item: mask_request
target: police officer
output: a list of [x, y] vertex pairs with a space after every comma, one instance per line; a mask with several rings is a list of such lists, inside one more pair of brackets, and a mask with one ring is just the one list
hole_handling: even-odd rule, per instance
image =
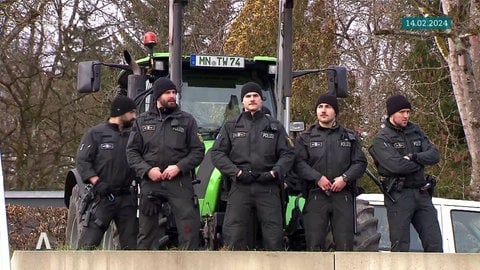
[[424, 166], [433, 165], [439, 162], [439, 153], [437, 149], [430, 141], [418, 125], [409, 121], [411, 105], [404, 95], [393, 95], [387, 99], [386, 105], [388, 117], [375, 137], [370, 151], [375, 161], [379, 174], [385, 177], [386, 186], [390, 186], [390, 193], [396, 203], [385, 197], [385, 203], [389, 225], [390, 238], [392, 251], [409, 251], [410, 239], [410, 222], [414, 226], [420, 237], [425, 252], [442, 252], [442, 240], [438, 222], [436, 210], [432, 204], [432, 198], [428, 192], [421, 190], [426, 184]]
[[304, 225], [307, 249], [311, 251], [326, 251], [325, 240], [330, 222], [334, 240], [336, 251], [353, 251], [354, 229], [355, 216], [352, 190], [356, 185], [356, 179], [360, 178], [366, 170], [367, 162], [359, 141], [354, 132], [341, 126], [337, 121], [337, 117], [339, 110], [338, 102], [335, 96], [323, 93], [318, 99], [315, 107], [318, 122], [297, 137], [295, 148], [296, 160], [294, 169], [299, 178], [306, 183], [308, 194], [303, 213]]
[[227, 248], [233, 250], [243, 250], [256, 248], [246, 240], [254, 233], [248, 230], [251, 222], [258, 222], [251, 220], [251, 214], [254, 208], [260, 223], [263, 238], [263, 247], [267, 250], [281, 250], [283, 246], [283, 229], [282, 208], [280, 192], [283, 177], [293, 164], [294, 156], [292, 145], [289, 141], [287, 133], [281, 123], [270, 116], [266, 116], [262, 109], [262, 91], [260, 86], [253, 82], [248, 82], [242, 87], [241, 94], [244, 110], [240, 115], [224, 124], [212, 148], [212, 162], [223, 174], [233, 180], [228, 196], [227, 207], [222, 229], [224, 243]]
[[162, 209], [162, 202], [168, 201], [178, 230], [178, 237], [179, 249], [199, 249], [199, 236], [200, 218], [198, 208], [194, 201], [194, 193], [192, 183], [192, 170], [202, 162], [205, 149], [202, 139], [198, 133], [197, 124], [193, 116], [181, 110], [176, 103], [177, 88], [173, 82], [167, 78], [158, 78], [152, 86], [152, 96], [156, 104], [147, 111], [139, 116], [133, 127], [127, 148], [127, 155], [129, 163], [141, 179], [140, 193], [138, 249], [159, 249], [159, 242], [162, 237], [162, 229], [159, 225], [159, 215]]
[[137, 226], [136, 209], [136, 198], [131, 186], [135, 174], [128, 165], [125, 151], [131, 127], [136, 117], [136, 106], [133, 100], [125, 96], [119, 95], [112, 101], [109, 120], [90, 129], [83, 136], [78, 152], [76, 161], [77, 169], [84, 182], [93, 185], [94, 198], [91, 203], [96, 206], [88, 212], [89, 217], [86, 226], [82, 231], [79, 240], [79, 249], [92, 249], [97, 247], [100, 243], [104, 233], [108, 228], [112, 219], [114, 220], [119, 233], [120, 247], [124, 249], [136, 249]]

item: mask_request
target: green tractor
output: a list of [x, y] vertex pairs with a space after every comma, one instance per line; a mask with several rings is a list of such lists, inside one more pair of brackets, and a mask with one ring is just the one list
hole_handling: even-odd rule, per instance
[[[283, 122], [287, 130], [293, 133], [303, 131], [305, 125], [301, 122], [289, 123], [289, 99], [291, 80], [295, 77], [312, 73], [327, 72], [329, 92], [343, 98], [347, 95], [346, 68], [334, 66], [323, 69], [309, 70], [292, 72], [288, 61], [288, 52], [279, 52], [283, 57], [276, 58], [259, 56], [250, 59], [236, 56], [198, 55], [180, 56], [181, 37], [174, 38], [174, 46], [170, 48], [170, 53], [154, 53], [153, 49], [156, 43], [156, 37], [151, 31], [145, 35], [144, 43], [150, 50], [149, 56], [134, 62], [131, 56], [126, 50], [124, 55], [127, 65], [109, 64], [93, 61], [79, 63], [77, 90], [84, 93], [95, 92], [100, 89], [101, 65], [122, 69], [118, 81], [119, 94], [127, 95], [135, 99], [139, 112], [145, 111], [152, 102], [150, 98], [152, 82], [159, 77], [170, 77], [179, 87], [178, 98], [181, 108], [194, 116], [197, 122], [206, 147], [206, 156], [197, 169], [194, 188], [199, 207], [199, 214], [202, 221], [201, 236], [204, 249], [215, 250], [222, 247], [222, 234], [221, 230], [226, 206], [226, 197], [230, 182], [212, 165], [210, 149], [221, 127], [226, 120], [239, 114], [242, 109], [240, 94], [242, 86], [247, 82], [253, 81], [262, 86], [263, 106], [269, 109], [272, 116]], [[304, 201], [298, 188], [294, 193], [285, 195], [285, 248], [289, 250], [303, 250], [304, 246], [303, 231], [301, 221], [301, 211]], [[75, 168], [68, 173], [65, 185], [65, 202], [69, 209], [66, 242], [76, 249], [77, 240], [81, 227], [78, 223], [78, 206], [85, 188]], [[357, 201], [357, 223], [356, 250], [377, 251], [380, 235], [376, 229], [378, 221], [373, 217], [373, 208], [364, 201]], [[167, 248], [175, 244], [175, 229], [172, 220], [165, 220], [158, 226], [166, 226], [167, 235], [161, 243]], [[105, 235], [102, 248], [107, 249], [115, 249], [114, 232], [114, 223], [111, 228]], [[296, 182], [294, 177], [290, 177], [290, 186], [295, 186]], [[178, 23], [180, 6], [173, 21]], [[258, 239], [255, 233], [250, 241]], [[168, 202], [163, 209], [168, 212]]]
[[[203, 223], [201, 234], [206, 248], [214, 250], [221, 247], [221, 228], [226, 207], [226, 196], [229, 182], [222, 175], [212, 164], [210, 154], [210, 149], [222, 125], [225, 121], [241, 112], [240, 90], [243, 84], [252, 80], [262, 85], [264, 99], [263, 106], [269, 108], [273, 117], [277, 116], [277, 109], [274, 92], [276, 60], [271, 57], [257, 57], [249, 59], [239, 57], [190, 55], [182, 58], [183, 81], [180, 93], [179, 91], [181, 108], [194, 116], [197, 122], [207, 150], [205, 158], [195, 172], [199, 183], [194, 185], [195, 193], [198, 199], [199, 213]], [[168, 67], [168, 61], [169, 57], [167, 53], [154, 53], [151, 57], [140, 59], [137, 63], [142, 72], [150, 70], [142, 82], [146, 90], [139, 91], [136, 98], [140, 111], [144, 111], [151, 104], [149, 87], [156, 78], [168, 76], [168, 68], [155, 69], [150, 66], [153, 59], [154, 67]], [[67, 177], [65, 192], [66, 203], [70, 209], [68, 219], [67, 240], [75, 248], [80, 226], [76, 223], [76, 210], [83, 188], [77, 172], [74, 168], [69, 173]], [[289, 196], [285, 214], [286, 236], [289, 250], [301, 250], [303, 244], [301, 240], [301, 224], [294, 226], [298, 219], [298, 211], [303, 205], [303, 198], [296, 197], [299, 191]], [[373, 210], [366, 205], [359, 202], [359, 227], [367, 221], [372, 223]], [[128, 76], [135, 76], [130, 70], [122, 71], [118, 81], [120, 92], [125, 94], [132, 91], [128, 89]], [[79, 79], [83, 78], [81, 70], [93, 71], [87, 73], [98, 75], [99, 71], [93, 72], [100, 63], [92, 62], [80, 63], [79, 74]], [[111, 240], [112, 232], [108, 230], [103, 248], [111, 249], [115, 246]], [[294, 132], [301, 131], [303, 123], [297, 123], [290, 124], [290, 130]], [[376, 231], [376, 222], [364, 228]], [[290, 223], [292, 212], [295, 218]], [[174, 223], [169, 221], [166, 226]], [[370, 219], [363, 216], [370, 215]]]

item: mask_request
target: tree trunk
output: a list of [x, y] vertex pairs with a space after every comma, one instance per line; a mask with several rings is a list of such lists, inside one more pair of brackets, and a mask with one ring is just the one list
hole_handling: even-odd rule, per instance
[[[472, 199], [480, 200], [480, 122], [479, 118], [480, 114], [480, 105], [479, 86], [476, 81], [477, 77], [480, 82], [480, 42], [478, 34], [460, 33], [453, 30], [448, 40], [449, 52], [446, 58], [449, 68], [451, 76], [452, 85], [462, 123], [471, 160], [471, 179], [469, 187], [466, 190], [466, 195]], [[458, 1], [454, 0], [443, 0], [442, 3], [444, 11], [448, 16], [454, 10], [458, 11], [462, 7]], [[471, 9], [468, 17], [478, 20], [478, 4], [471, 3]], [[462, 18], [452, 18], [452, 24], [458, 23]]]

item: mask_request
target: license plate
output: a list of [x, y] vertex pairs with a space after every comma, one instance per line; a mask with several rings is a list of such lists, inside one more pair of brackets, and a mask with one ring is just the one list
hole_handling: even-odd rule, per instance
[[217, 56], [197, 55], [191, 55], [190, 60], [190, 65], [193, 67], [205, 67], [228, 68], [244, 68], [245, 64], [245, 61], [243, 57], [225, 56]]

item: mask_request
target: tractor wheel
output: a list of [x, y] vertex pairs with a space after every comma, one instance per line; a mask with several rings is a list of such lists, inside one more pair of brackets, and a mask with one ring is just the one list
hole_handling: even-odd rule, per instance
[[219, 250], [221, 247], [222, 242], [221, 235], [221, 227], [219, 227], [217, 223], [212, 222], [210, 223], [209, 224], [209, 235], [208, 250]]
[[208, 216], [203, 218], [203, 228], [200, 235], [203, 246], [206, 250], [218, 250], [222, 248], [222, 226], [223, 222], [224, 212], [215, 212], [212, 216]]
[[374, 217], [374, 207], [370, 205], [368, 201], [362, 200], [357, 199], [357, 233], [354, 238], [354, 251], [370, 251], [374, 252], [379, 250], [379, 243], [381, 235], [377, 230], [378, 218]]
[[66, 235], [65, 244], [69, 246], [73, 249], [78, 249], [78, 237], [80, 236], [81, 228], [78, 223], [79, 222], [77, 210], [78, 206], [79, 198], [79, 189], [78, 185], [75, 185], [72, 190], [72, 192], [69, 203], [68, 213], [67, 220]]
[[[78, 249], [78, 242], [83, 226], [79, 224], [80, 220], [78, 212], [79, 203], [81, 199], [81, 197], [78, 185], [75, 185], [72, 190], [72, 193], [70, 198], [68, 211], [65, 244], [68, 245], [72, 249]], [[101, 249], [110, 250], [118, 249], [119, 243], [117, 232], [114, 222], [112, 220], [110, 227], [106, 232], [100, 244]]]
[[100, 244], [100, 247], [104, 250], [116, 250], [120, 249], [119, 236], [118, 231], [117, 229], [114, 221], [111, 221], [110, 225], [106, 232], [105, 232], [102, 240]]

